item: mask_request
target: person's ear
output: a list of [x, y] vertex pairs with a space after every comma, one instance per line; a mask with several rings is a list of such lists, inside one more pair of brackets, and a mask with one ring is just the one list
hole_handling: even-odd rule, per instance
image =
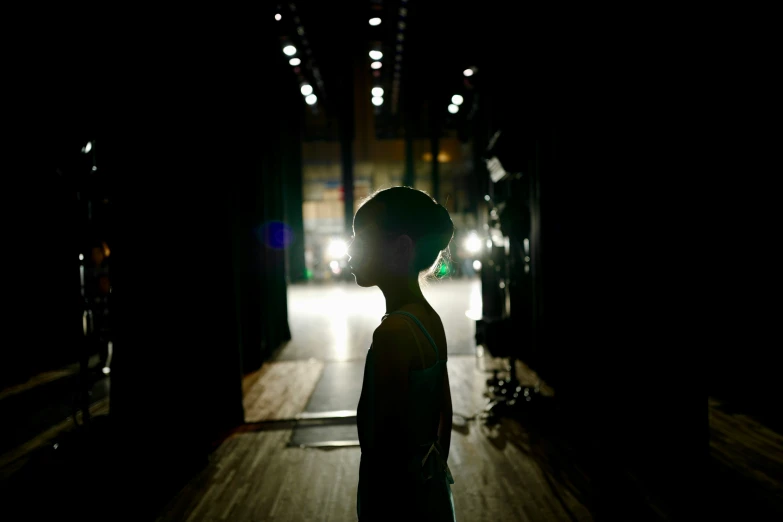
[[407, 257], [409, 256], [413, 249], [413, 241], [408, 235], [404, 234], [399, 236], [395, 241], [394, 251], [396, 255]]
[[407, 234], [400, 235], [395, 241], [394, 254], [395, 262], [399, 268], [409, 264], [412, 259], [414, 246], [413, 241]]

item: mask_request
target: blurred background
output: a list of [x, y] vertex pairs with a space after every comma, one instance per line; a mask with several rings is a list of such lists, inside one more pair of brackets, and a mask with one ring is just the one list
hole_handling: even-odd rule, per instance
[[[456, 228], [448, 259], [424, 293], [445, 323], [455, 417], [450, 465], [458, 520], [693, 520], [720, 514], [750, 520], [776, 520], [783, 511], [783, 442], [778, 403], [780, 384], [767, 341], [733, 311], [723, 324], [712, 323], [703, 300], [712, 285], [737, 286], [718, 261], [696, 258], [710, 224], [694, 208], [707, 194], [690, 186], [708, 170], [696, 152], [702, 126], [721, 118], [703, 94], [714, 63], [691, 48], [692, 14], [592, 6], [569, 9], [528, 4], [387, 0], [306, 2], [266, 3], [245, 12], [217, 6], [47, 13], [26, 16], [12, 53], [16, 93], [8, 99], [18, 144], [7, 157], [8, 258], [14, 261], [5, 339], [0, 355], [0, 490], [4, 521], [61, 516], [71, 511], [88, 520], [354, 520], [359, 452], [355, 418], [366, 352], [386, 307], [380, 290], [356, 286], [345, 258], [354, 212], [374, 190], [403, 185], [424, 190], [448, 209]], [[717, 291], [716, 302], [743, 303]]]

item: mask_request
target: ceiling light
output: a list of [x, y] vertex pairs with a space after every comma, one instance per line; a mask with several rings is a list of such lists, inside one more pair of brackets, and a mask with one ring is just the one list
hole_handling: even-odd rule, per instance
[[308, 105], [313, 105], [317, 102], [317, 98], [316, 95], [312, 94], [311, 94], [307, 96], [306, 96], [305, 100]]
[[288, 45], [283, 48], [283, 52], [287, 55], [289, 56], [293, 56], [297, 52], [296, 48], [292, 45]]
[[378, 96], [376, 96], [372, 98], [372, 103], [376, 106], [381, 106], [383, 103], [383, 98]]
[[300, 89], [302, 94], [302, 95], [307, 96], [312, 94], [313, 93], [313, 89], [311, 85], [307, 84], [303, 84]]
[[384, 93], [384, 89], [380, 87], [374, 87], [371, 92], [374, 97], [382, 97]]
[[293, 66], [297, 66], [301, 64], [301, 60], [298, 58], [292, 58], [289, 60], [289, 64]]
[[383, 57], [383, 53], [380, 51], [374, 50], [369, 52], [369, 55], [371, 59], [375, 60], [379, 60]]
[[374, 69], [379, 69], [382, 67], [382, 63], [379, 61], [374, 61], [373, 63], [372, 61], [371, 67]]
[[448, 107], [448, 109], [451, 114], [455, 114], [458, 112], [459, 108], [457, 105], [451, 104]]
[[452, 96], [451, 100], [453, 104], [457, 105], [458, 106], [462, 104], [464, 100], [462, 96], [457, 94], [453, 96]]
[[381, 19], [377, 17], [376, 17], [369, 19], [369, 24], [372, 26], [377, 26], [381, 24]]

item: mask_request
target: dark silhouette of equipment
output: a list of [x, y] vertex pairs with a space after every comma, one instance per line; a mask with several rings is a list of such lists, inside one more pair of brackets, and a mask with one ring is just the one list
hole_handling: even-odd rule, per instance
[[535, 169], [530, 157], [529, 140], [520, 132], [497, 131], [484, 155], [490, 177], [489, 218], [486, 247], [481, 272], [483, 307], [482, 318], [476, 322], [476, 343], [483, 346], [492, 356], [508, 362], [503, 367], [491, 370], [485, 394], [489, 400], [486, 408], [489, 422], [501, 416], [513, 414], [542, 398], [538, 383], [532, 386], [524, 386], [517, 377], [516, 362], [523, 361], [530, 366], [536, 362], [535, 338], [536, 312], [536, 298], [534, 284], [535, 263], [532, 226], [534, 202]]

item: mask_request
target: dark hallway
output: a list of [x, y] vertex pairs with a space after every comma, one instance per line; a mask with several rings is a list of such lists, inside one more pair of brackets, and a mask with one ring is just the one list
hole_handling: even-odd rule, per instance
[[[447, 345], [447, 399], [440, 399], [439, 444], [447, 425], [447, 475], [456, 521], [608, 521], [779, 520], [783, 514], [783, 425], [779, 414], [780, 378], [761, 323], [775, 324], [748, 299], [730, 296], [757, 268], [711, 275], [720, 261], [700, 255], [710, 229], [721, 228], [722, 242], [754, 243], [739, 224], [712, 223], [700, 205], [708, 189], [690, 187], [710, 169], [698, 148], [716, 117], [699, 97], [709, 60], [695, 61], [686, 15], [585, 8], [581, 12], [513, 4], [369, 0], [334, 3], [305, 1], [266, 4], [247, 13], [211, 6], [131, 11], [117, 17], [65, 10], [29, 28], [35, 42], [21, 55], [18, 134], [26, 146], [8, 157], [8, 210], [10, 257], [20, 268], [9, 278], [11, 311], [0, 361], [0, 516], [1, 520], [297, 521], [356, 521], [361, 463], [373, 449], [362, 440], [362, 403], [381, 324], [395, 309], [392, 297], [410, 291], [388, 282], [362, 286], [359, 217], [386, 188], [409, 187], [427, 195], [446, 216], [452, 234], [428, 268], [421, 300], [438, 313], [412, 317], [436, 352]], [[410, 241], [409, 264], [429, 246], [436, 227], [405, 205], [392, 238]], [[414, 503], [390, 497], [389, 513]], [[431, 399], [405, 397], [411, 406]]]

